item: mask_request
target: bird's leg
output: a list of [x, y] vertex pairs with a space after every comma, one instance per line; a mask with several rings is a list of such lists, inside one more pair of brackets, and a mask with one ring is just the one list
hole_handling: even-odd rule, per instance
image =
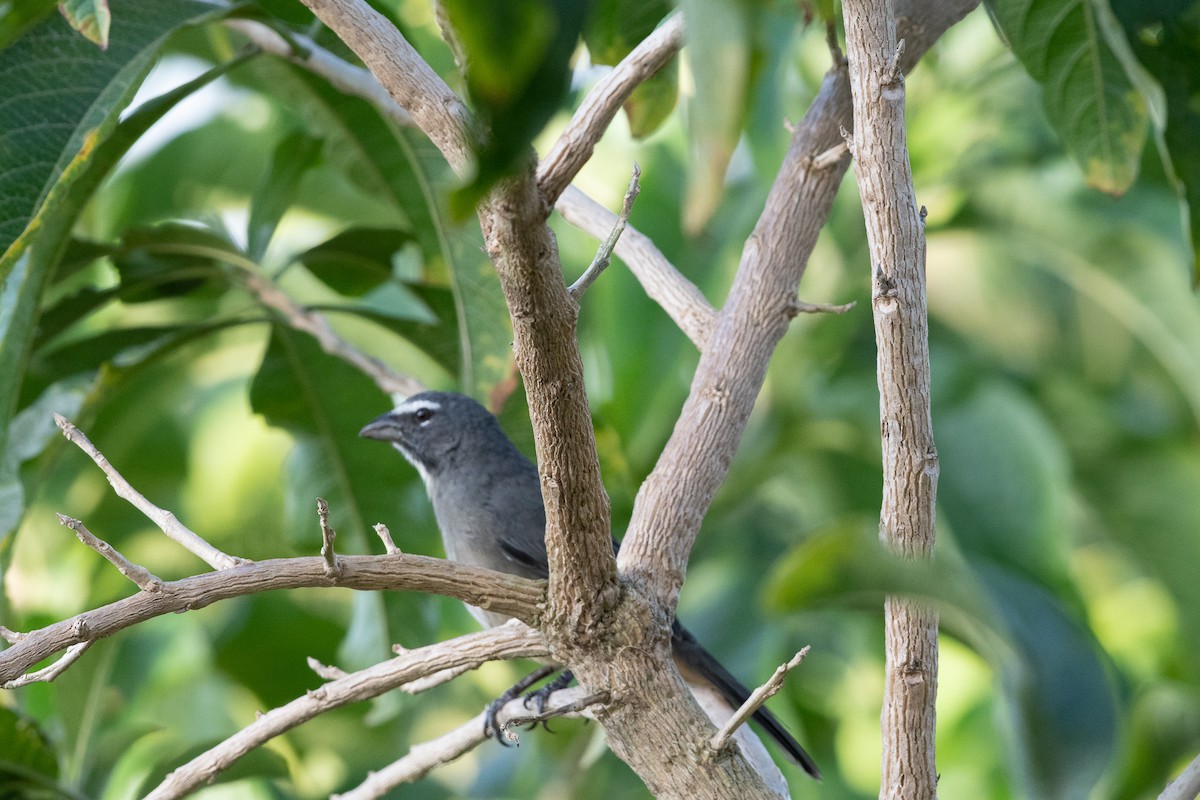
[[557, 671], [557, 667], [551, 666], [543, 666], [523, 678], [488, 705], [485, 713], [484, 734], [493, 737], [504, 746], [509, 746], [504, 738], [501, 727], [497, 722], [496, 718], [500, 709], [510, 701], [520, 696], [531, 686]]
[[[544, 713], [550, 695], [557, 691], [567, 687], [574, 679], [573, 673], [569, 670], [564, 670], [557, 678], [535, 691], [529, 693], [523, 699], [524, 706], [528, 709], [532, 700], [539, 715]], [[543, 721], [543, 727], [549, 730], [547, 723]]]

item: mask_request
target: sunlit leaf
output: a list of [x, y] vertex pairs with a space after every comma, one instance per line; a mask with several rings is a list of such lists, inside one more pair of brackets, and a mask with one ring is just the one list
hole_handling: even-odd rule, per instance
[[1126, 191], [1136, 177], [1148, 127], [1147, 103], [1121, 62], [1120, 50], [1128, 46], [1122, 42], [1112, 43], [1107, 37], [1121, 35], [1102, 23], [1100, 6], [1090, 0], [987, 0], [986, 4], [999, 30], [1032, 78], [1041, 85], [1046, 115], [1093, 187], [1116, 195]]
[[59, 4], [60, 11], [73, 28], [102, 49], [107, 49], [108, 45], [111, 16], [107, 0], [63, 0]]

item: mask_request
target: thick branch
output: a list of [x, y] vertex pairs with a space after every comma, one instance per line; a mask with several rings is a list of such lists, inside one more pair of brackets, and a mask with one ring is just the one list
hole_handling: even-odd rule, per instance
[[539, 164], [538, 184], [546, 203], [553, 204], [591, 157], [595, 146], [621, 107], [639, 85], [659, 71], [680, 49], [683, 43], [683, 15], [677, 12], [637, 46], [589, 92], [558, 139]]
[[[351, 64], [322, 48], [307, 37], [293, 33], [290, 41], [265, 24], [246, 19], [227, 19], [225, 26], [242, 34], [263, 51], [290, 61], [326, 78], [338, 91], [366, 99], [386, 114], [396, 124], [406, 127], [413, 126], [414, 122], [410, 114], [393, 101], [385, 89], [364, 69]], [[304, 50], [299, 53], [293, 43]]]
[[464, 103], [427, 64], [393, 24], [363, 0], [302, 0], [310, 9], [354, 51], [396, 102], [410, 114], [418, 126], [440, 151], [457, 174], [464, 175], [469, 172], [472, 160], [470, 139], [471, 117]]
[[[753, 233], [748, 240], [731, 291], [701, 357], [688, 398], [674, 430], [655, 467], [639, 491], [619, 562], [622, 573], [646, 585], [669, 609], [673, 607], [700, 524], [727, 471], [764, 378], [770, 356], [786, 330], [799, 283], [849, 162], [845, 155], [816, 164], [815, 159], [840, 144], [839, 128], [852, 126], [851, 96], [845, 69], [830, 71], [805, 117], [795, 128], [790, 147]], [[899, 23], [908, 42], [901, 67], [907, 70], [944, 31], [977, 5], [977, 0], [912, 0]]]
[[378, 696], [407, 682], [432, 673], [469, 664], [478, 666], [490, 660], [546, 656], [547, 650], [540, 634], [524, 626], [509, 624], [410, 651], [396, 658], [334, 680], [285, 705], [263, 714], [245, 728], [208, 751], [170, 773], [164, 781], [146, 796], [146, 800], [165, 800], [182, 797], [206, 784], [240, 757], [269, 740], [331, 709]]
[[[934, 546], [934, 511], [938, 473], [938, 459], [932, 431], [925, 272], [924, 210], [918, 210], [906, 145], [904, 76], [899, 63], [906, 44], [897, 38], [891, 0], [844, 0], [843, 9], [855, 115], [853, 149], [871, 256], [872, 304], [877, 343], [884, 484], [879, 533], [890, 548], [907, 557], [932, 557]], [[883, 752], [881, 799], [924, 800], [938, 796], [934, 743], [937, 675], [937, 613], [915, 601], [892, 597], [885, 602], [885, 687], [882, 716]]]
[[472, 605], [506, 614], [533, 625], [538, 624], [545, 592], [545, 583], [435, 558], [405, 554], [384, 556], [338, 556], [341, 572], [335, 583], [326, 575], [326, 562], [320, 557], [278, 559], [244, 564], [237, 567], [160, 584], [156, 592], [143, 592], [24, 635], [0, 654], [0, 685], [16, 679], [38, 662], [73, 645], [99, 639], [157, 616], [199, 609], [221, 600], [270, 590], [336, 586], [361, 590], [405, 590], [429, 592], [459, 599]]

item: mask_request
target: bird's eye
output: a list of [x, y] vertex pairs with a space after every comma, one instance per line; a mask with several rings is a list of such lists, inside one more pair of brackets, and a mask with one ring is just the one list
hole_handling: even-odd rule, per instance
[[432, 410], [425, 408], [418, 408], [414, 413], [414, 418], [421, 424], [427, 423], [433, 416]]

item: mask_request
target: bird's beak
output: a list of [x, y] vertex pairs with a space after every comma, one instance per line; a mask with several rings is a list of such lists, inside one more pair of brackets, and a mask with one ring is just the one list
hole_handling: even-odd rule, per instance
[[399, 427], [392, 413], [388, 412], [377, 417], [360, 430], [359, 436], [365, 438], [386, 441], [396, 441], [399, 437]]

